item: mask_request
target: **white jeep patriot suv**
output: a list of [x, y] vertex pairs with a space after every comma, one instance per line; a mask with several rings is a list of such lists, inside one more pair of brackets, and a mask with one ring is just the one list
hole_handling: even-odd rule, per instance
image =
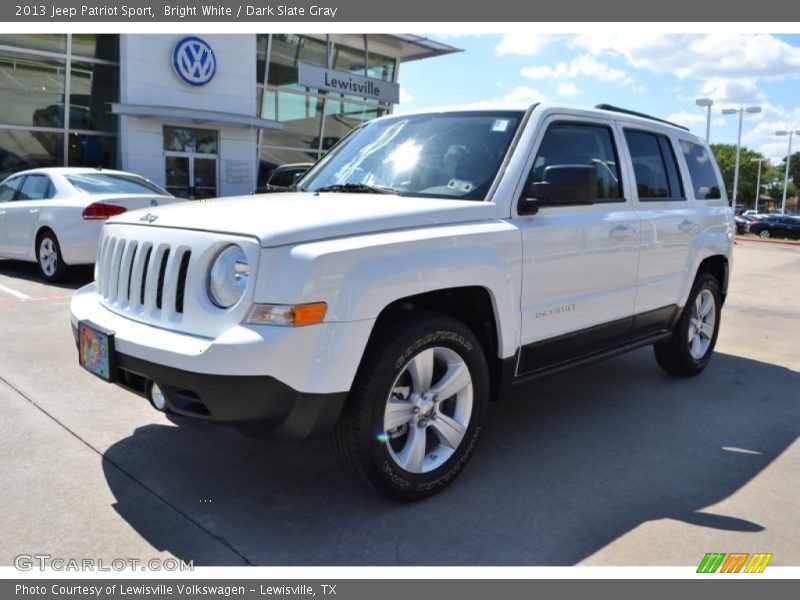
[[95, 282], [77, 291], [70, 307], [81, 365], [96, 375], [146, 395], [157, 409], [225, 424], [256, 434], [267, 432], [295, 439], [328, 433], [335, 456], [361, 480], [395, 499], [416, 500], [438, 492], [456, 478], [470, 457], [482, 432], [488, 402], [508, 396], [514, 385], [651, 344], [657, 361], [669, 374], [696, 375], [706, 367], [715, 346], [730, 268], [734, 228], [720, 173], [705, 141], [686, 130], [661, 120], [605, 105], [590, 110], [540, 104], [516, 109], [446, 110], [380, 118], [354, 129], [297, 183], [295, 192], [188, 203], [128, 213], [107, 221], [99, 247]]

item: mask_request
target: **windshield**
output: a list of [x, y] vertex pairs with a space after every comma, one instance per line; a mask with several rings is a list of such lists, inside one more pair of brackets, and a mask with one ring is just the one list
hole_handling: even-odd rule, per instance
[[113, 173], [91, 172], [93, 173], [79, 173], [66, 175], [65, 178], [77, 189], [85, 193], [93, 195], [102, 194], [156, 194], [166, 196], [171, 195], [156, 185], [136, 175]]
[[488, 192], [524, 114], [520, 111], [497, 111], [493, 112], [468, 112], [413, 115], [375, 121], [354, 131], [314, 166], [298, 184], [299, 189], [318, 192], [339, 191], [389, 193], [401, 195], [470, 200], [483, 200]]

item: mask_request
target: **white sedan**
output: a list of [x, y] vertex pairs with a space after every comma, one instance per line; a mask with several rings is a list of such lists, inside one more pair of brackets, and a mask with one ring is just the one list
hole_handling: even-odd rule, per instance
[[0, 182], [0, 257], [37, 262], [46, 281], [56, 281], [64, 277], [70, 266], [94, 263], [102, 225], [107, 218], [126, 211], [182, 201], [143, 177], [122, 171], [64, 167], [34, 169], [16, 173]]

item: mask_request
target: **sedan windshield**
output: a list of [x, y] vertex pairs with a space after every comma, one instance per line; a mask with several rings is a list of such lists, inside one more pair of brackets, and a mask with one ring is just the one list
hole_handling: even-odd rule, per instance
[[77, 189], [87, 194], [93, 195], [108, 194], [156, 194], [166, 196], [171, 195], [156, 185], [141, 177], [129, 174], [94, 172], [89, 173], [77, 173], [66, 175], [65, 178]]
[[354, 131], [314, 166], [298, 184], [299, 189], [320, 192], [386, 193], [399, 195], [470, 200], [483, 200], [491, 187], [524, 114], [520, 111], [483, 111], [413, 115], [375, 121]]

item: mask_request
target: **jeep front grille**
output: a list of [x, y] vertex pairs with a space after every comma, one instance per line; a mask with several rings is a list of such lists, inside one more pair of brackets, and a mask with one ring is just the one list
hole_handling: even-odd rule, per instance
[[121, 237], [108, 236], [103, 239], [98, 256], [98, 292], [107, 303], [133, 310], [153, 311], [158, 310], [166, 313], [182, 314], [184, 309], [184, 298], [187, 274], [191, 257], [191, 249], [184, 246], [173, 248], [165, 243], [156, 244], [125, 239]]

